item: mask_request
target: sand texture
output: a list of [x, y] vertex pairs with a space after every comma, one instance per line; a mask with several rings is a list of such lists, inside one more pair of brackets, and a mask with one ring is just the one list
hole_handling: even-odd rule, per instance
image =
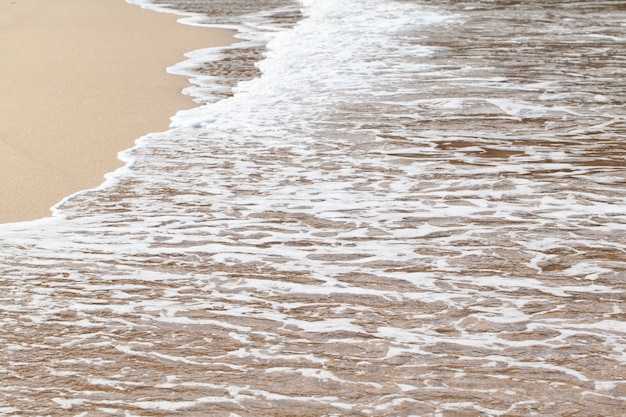
[[72, 193], [97, 186], [103, 182], [103, 175], [123, 165], [116, 157], [119, 151], [132, 147], [136, 139], [148, 133], [167, 129], [170, 117], [179, 109], [194, 107], [192, 100], [179, 92], [188, 85], [184, 77], [167, 74], [166, 68], [183, 60], [185, 51], [232, 43], [232, 31], [188, 26], [176, 22], [177, 16], [143, 9], [120, 0], [0, 0], [0, 49], [4, 52], [0, 64], [0, 112], [3, 116], [0, 126], [0, 223], [28, 220], [50, 215], [50, 207]]

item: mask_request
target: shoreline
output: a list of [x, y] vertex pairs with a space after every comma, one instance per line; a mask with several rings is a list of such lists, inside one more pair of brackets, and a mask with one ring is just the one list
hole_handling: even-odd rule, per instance
[[51, 208], [65, 198], [80, 191], [96, 187], [105, 181], [104, 175], [125, 165], [117, 156], [119, 152], [133, 147], [137, 139], [149, 133], [167, 130], [171, 118], [180, 110], [196, 107], [191, 97], [183, 95], [181, 90], [190, 85], [185, 77], [167, 73], [166, 68], [185, 60], [184, 54], [197, 49], [230, 45], [235, 41], [232, 30], [191, 26], [177, 23], [181, 16], [149, 10], [122, 0], [57, 0], [53, 2], [42, 0], [0, 0], [0, 46], [11, 59], [0, 66], [0, 110], [5, 117], [0, 127], [0, 190], [3, 196], [0, 205], [0, 224], [32, 220], [53, 215]]

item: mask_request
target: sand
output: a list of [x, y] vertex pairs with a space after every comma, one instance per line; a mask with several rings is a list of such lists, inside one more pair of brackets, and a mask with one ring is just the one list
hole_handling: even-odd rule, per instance
[[233, 40], [231, 31], [188, 26], [176, 22], [179, 16], [147, 10], [120, 0], [0, 0], [0, 94], [0, 223], [23, 221], [51, 215], [50, 208], [65, 197], [79, 191], [95, 187], [104, 182], [104, 174], [124, 165], [117, 157], [118, 152], [132, 147], [136, 139], [148, 133], [166, 130], [176, 110], [194, 107], [192, 100], [180, 91], [189, 84], [184, 77], [168, 74], [165, 68], [184, 60], [184, 53], [195, 49], [230, 44]]

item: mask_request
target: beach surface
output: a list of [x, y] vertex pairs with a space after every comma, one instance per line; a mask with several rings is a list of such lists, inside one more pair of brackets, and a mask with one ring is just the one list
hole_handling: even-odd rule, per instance
[[147, 10], [120, 0], [19, 0], [0, 0], [0, 47], [5, 58], [0, 62], [0, 112], [4, 116], [0, 128], [0, 223], [29, 220], [51, 215], [50, 208], [65, 197], [81, 190], [96, 187], [104, 181], [104, 174], [124, 165], [117, 157], [118, 152], [132, 147], [136, 139], [148, 133], [168, 129], [169, 120], [178, 110], [194, 107], [194, 102], [180, 91], [189, 85], [184, 77], [168, 74], [166, 68], [184, 60], [184, 53], [196, 49], [225, 45], [233, 42], [233, 31], [184, 25], [176, 22], [179, 16]]
[[1, 417], [208, 416], [272, 417], [311, 416], [539, 416], [566, 417], [625, 416], [626, 403], [626, 111], [624, 0], [499, 2], [479, 0], [448, 1], [346, 0], [292, 2], [288, 0], [160, 0], [179, 10], [203, 13], [208, 21], [236, 25], [244, 41], [222, 50], [193, 54], [200, 68], [188, 72], [202, 107], [176, 115], [173, 129], [149, 134], [128, 156], [136, 163], [109, 176], [106, 186], [77, 194], [58, 205], [56, 215], [35, 221], [0, 225], [0, 413]]

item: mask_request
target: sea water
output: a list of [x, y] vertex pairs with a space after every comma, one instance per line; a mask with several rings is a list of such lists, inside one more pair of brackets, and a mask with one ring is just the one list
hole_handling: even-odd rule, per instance
[[147, 135], [120, 156], [128, 165], [112, 174], [101, 187], [73, 195], [56, 206], [54, 218], [0, 226], [0, 415], [121, 415], [302, 416], [619, 415], [626, 406], [626, 181], [624, 136], [626, 132], [626, 12], [621, 1], [495, 1], [321, 0], [250, 2], [202, 2], [186, 0], [135, 4], [185, 14], [187, 23], [238, 27], [241, 43], [219, 50], [197, 51], [170, 71], [194, 77], [188, 90], [200, 106], [174, 115], [171, 130]]

